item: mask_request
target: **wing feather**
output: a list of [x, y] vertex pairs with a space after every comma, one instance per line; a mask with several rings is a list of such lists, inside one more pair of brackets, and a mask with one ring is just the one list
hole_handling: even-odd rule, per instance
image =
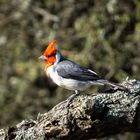
[[91, 81], [99, 80], [100, 78], [95, 72], [89, 69], [87, 69], [77, 64], [72, 61], [66, 60], [62, 60], [64, 61], [59, 62], [58, 65], [55, 66], [55, 70], [57, 71], [58, 75], [64, 78], [68, 78], [69, 79], [71, 78], [76, 80]]

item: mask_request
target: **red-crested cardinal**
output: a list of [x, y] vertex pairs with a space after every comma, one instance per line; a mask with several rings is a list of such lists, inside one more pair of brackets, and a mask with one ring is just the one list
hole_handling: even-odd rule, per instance
[[93, 71], [89, 69], [83, 67], [70, 60], [64, 58], [60, 52], [56, 47], [55, 49], [56, 41], [57, 40], [53, 40], [48, 46], [43, 54], [38, 58], [44, 60], [46, 65], [45, 64], [45, 69], [44, 69], [47, 76], [51, 78], [53, 82], [59, 86], [70, 90], [74, 90], [76, 94], [76, 96], [79, 92], [77, 91], [81, 91], [85, 90], [92, 85], [110, 85], [114, 87], [116, 87], [123, 90], [126, 90], [126, 88], [122, 86], [111, 82], [107, 80], [102, 79]]

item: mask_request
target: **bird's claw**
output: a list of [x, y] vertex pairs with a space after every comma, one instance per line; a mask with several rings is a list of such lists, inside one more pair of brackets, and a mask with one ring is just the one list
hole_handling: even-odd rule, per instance
[[75, 97], [79, 95], [79, 92], [77, 92], [77, 93], [72, 95], [66, 100], [64, 104], [64, 108], [68, 108], [70, 104], [73, 100]]

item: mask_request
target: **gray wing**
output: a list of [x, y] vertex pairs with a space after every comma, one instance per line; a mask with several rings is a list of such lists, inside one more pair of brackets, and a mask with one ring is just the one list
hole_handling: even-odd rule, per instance
[[58, 75], [64, 78], [69, 78], [67, 79], [71, 78], [77, 80], [90, 81], [99, 80], [100, 78], [95, 72], [89, 69], [87, 69], [71, 61], [67, 60], [62, 60], [64, 61], [59, 62], [57, 66], [56, 64], [55, 70], [57, 71]]

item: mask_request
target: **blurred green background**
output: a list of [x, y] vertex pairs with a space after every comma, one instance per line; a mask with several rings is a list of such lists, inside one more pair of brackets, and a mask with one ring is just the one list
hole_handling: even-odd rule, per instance
[[[43, 70], [44, 64], [36, 59], [41, 55], [48, 44], [54, 38], [58, 40], [58, 45], [63, 54], [68, 58], [73, 60], [85, 66], [94, 70], [103, 77], [114, 82], [121, 82], [128, 76], [132, 78], [140, 79], [140, 71], [139, 73], [140, 65], [140, 0], [64, 0], [0, 0], [0, 119], [0, 128], [14, 125], [23, 119], [36, 118], [38, 113], [42, 113], [46, 112], [58, 103], [73, 93], [73, 92], [58, 87], [50, 80], [46, 78]], [[128, 134], [122, 135], [123, 139], [137, 139], [135, 135]], [[95, 88], [93, 86], [88, 92], [93, 92]]]

